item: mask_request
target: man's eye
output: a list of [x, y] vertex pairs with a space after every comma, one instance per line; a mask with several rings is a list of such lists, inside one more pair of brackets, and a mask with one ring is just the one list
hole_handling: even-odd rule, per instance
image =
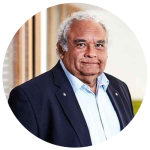
[[78, 46], [76, 47], [82, 48], [86, 46], [86, 44], [84, 43], [80, 43], [76, 45]]
[[100, 50], [104, 49], [104, 45], [102, 44], [96, 44], [95, 47], [97, 50]]
[[101, 44], [96, 44], [95, 46], [99, 48], [104, 46]]

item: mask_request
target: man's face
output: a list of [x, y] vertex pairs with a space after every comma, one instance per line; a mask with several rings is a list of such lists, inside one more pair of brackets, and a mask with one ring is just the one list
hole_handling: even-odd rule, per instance
[[92, 77], [97, 78], [104, 70], [106, 65], [107, 59], [106, 40], [107, 42], [106, 32], [99, 23], [97, 23], [91, 20], [84, 20], [80, 21], [75, 21], [71, 26], [68, 32], [68, 50], [63, 53], [61, 53], [61, 58], [66, 68], [75, 76], [82, 80], [84, 80], [84, 78]]

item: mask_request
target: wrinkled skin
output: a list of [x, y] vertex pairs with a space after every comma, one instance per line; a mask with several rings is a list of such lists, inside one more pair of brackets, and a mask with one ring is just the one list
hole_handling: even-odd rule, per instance
[[106, 65], [107, 59], [107, 48], [106, 50], [107, 43], [107, 39], [106, 32], [99, 23], [97, 23], [91, 20], [87, 20], [77, 21], [78, 20], [74, 21], [70, 28], [68, 32], [68, 51], [63, 51], [61, 47], [58, 42], [57, 46], [59, 51], [60, 58], [63, 62], [67, 70], [87, 85], [90, 86], [91, 90], [95, 93], [96, 89], [96, 84], [97, 78], [104, 70]]

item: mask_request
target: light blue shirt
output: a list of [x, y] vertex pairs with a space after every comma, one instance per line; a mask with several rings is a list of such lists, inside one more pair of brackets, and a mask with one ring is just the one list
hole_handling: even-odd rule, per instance
[[108, 96], [106, 92], [106, 90], [109, 84], [109, 81], [103, 72], [98, 78], [97, 81], [97, 85], [96, 94], [93, 93], [90, 89], [90, 87], [85, 84], [76, 77], [71, 74], [65, 67], [62, 61], [60, 59], [60, 63], [66, 75], [70, 82], [75, 94], [83, 114], [87, 124], [89, 131], [92, 143], [92, 145], [94, 145], [107, 140], [108, 139], [109, 139], [115, 135], [120, 132], [120, 124], [116, 113]]

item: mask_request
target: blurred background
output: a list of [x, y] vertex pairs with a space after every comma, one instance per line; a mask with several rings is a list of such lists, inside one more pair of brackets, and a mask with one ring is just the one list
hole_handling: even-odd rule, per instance
[[3, 70], [3, 82], [5, 94], [7, 99], [8, 99], [10, 91], [16, 86], [21, 84], [51, 69], [59, 60], [58, 56], [56, 52], [57, 34], [58, 28], [61, 23], [67, 16], [76, 11], [92, 9], [93, 10], [97, 10], [100, 14], [103, 17], [110, 30], [110, 34], [111, 40], [110, 44], [108, 48], [108, 61], [107, 66], [105, 72], [115, 76], [125, 82], [128, 86], [131, 93], [132, 101], [134, 108], [135, 115], [140, 106], [143, 99], [146, 87], [147, 75], [145, 58], [141, 47], [137, 39], [128, 26], [121, 20], [117, 17], [111, 13], [101, 8], [94, 6], [85, 4], [77, 3], [68, 3], [55, 6], [45, 9], [33, 16], [23, 24], [13, 37], [11, 42], [7, 50], [4, 61]]

